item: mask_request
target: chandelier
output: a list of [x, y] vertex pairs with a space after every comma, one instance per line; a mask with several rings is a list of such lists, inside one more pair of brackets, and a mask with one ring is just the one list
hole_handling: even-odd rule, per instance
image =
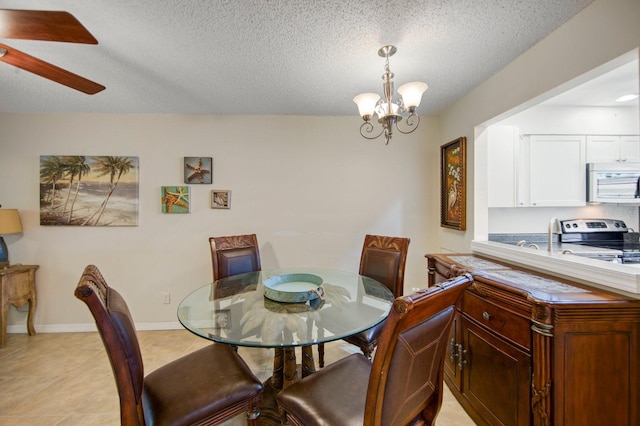
[[[378, 55], [385, 58], [385, 72], [382, 76], [383, 81], [383, 98], [374, 93], [366, 93], [356, 96], [353, 100], [357, 104], [360, 115], [364, 121], [360, 128], [361, 135], [367, 139], [375, 139], [384, 134], [386, 140], [385, 144], [388, 144], [392, 137], [394, 127], [401, 133], [406, 134], [411, 133], [417, 129], [420, 121], [415, 109], [419, 106], [423, 94], [428, 88], [427, 84], [420, 82], [406, 83], [398, 88], [399, 96], [397, 100], [393, 100], [394, 88], [393, 79], [394, 75], [389, 69], [389, 57], [393, 56], [397, 50], [395, 46], [387, 45], [379, 48]], [[375, 127], [372, 121], [374, 113], [378, 116], [377, 120], [382, 126], [379, 132], [374, 132]], [[398, 125], [404, 118], [404, 125]]]

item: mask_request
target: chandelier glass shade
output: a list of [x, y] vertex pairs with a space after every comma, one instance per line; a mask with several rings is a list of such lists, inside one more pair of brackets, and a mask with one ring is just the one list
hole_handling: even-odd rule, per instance
[[[383, 47], [378, 51], [378, 55], [385, 58], [385, 72], [382, 76], [383, 82], [383, 97], [375, 93], [364, 93], [357, 96], [353, 99], [358, 107], [359, 113], [364, 121], [360, 128], [361, 135], [367, 139], [375, 139], [384, 134], [387, 145], [392, 137], [394, 128], [405, 135], [418, 129], [420, 119], [416, 111], [421, 101], [423, 93], [428, 89], [427, 84], [420, 82], [406, 83], [398, 88], [398, 98], [394, 100], [394, 85], [393, 80], [394, 74], [390, 71], [389, 59], [397, 50], [395, 46], [388, 45]], [[378, 132], [373, 123], [374, 114], [377, 118], [377, 122], [382, 126]], [[404, 124], [398, 125], [404, 118]]]

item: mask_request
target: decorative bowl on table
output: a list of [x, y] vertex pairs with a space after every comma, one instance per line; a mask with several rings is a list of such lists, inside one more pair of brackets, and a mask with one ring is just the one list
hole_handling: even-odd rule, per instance
[[323, 279], [317, 275], [302, 273], [293, 273], [270, 277], [264, 280], [264, 296], [273, 301], [289, 303], [303, 303], [324, 297]]

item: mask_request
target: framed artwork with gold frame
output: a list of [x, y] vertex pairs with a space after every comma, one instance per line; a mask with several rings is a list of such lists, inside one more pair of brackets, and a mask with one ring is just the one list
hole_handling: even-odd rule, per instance
[[441, 146], [441, 227], [462, 230], [466, 230], [466, 137], [461, 137]]

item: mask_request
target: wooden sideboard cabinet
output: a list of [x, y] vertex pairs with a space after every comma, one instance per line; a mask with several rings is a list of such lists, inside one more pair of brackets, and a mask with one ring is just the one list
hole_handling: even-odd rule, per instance
[[469, 271], [474, 277], [474, 282], [465, 292], [459, 303], [445, 363], [445, 380], [454, 395], [476, 423], [483, 425], [640, 425], [640, 300], [630, 298], [470, 254], [428, 254], [429, 286]]
[[29, 308], [27, 320], [27, 330], [29, 335], [35, 335], [35, 330], [33, 321], [36, 305], [35, 272], [39, 267], [38, 265], [13, 265], [7, 268], [0, 269], [0, 294], [1, 298], [0, 305], [0, 349], [6, 345], [6, 337], [7, 317], [9, 305], [11, 304], [17, 307], [23, 306], [25, 303], [29, 303]]

